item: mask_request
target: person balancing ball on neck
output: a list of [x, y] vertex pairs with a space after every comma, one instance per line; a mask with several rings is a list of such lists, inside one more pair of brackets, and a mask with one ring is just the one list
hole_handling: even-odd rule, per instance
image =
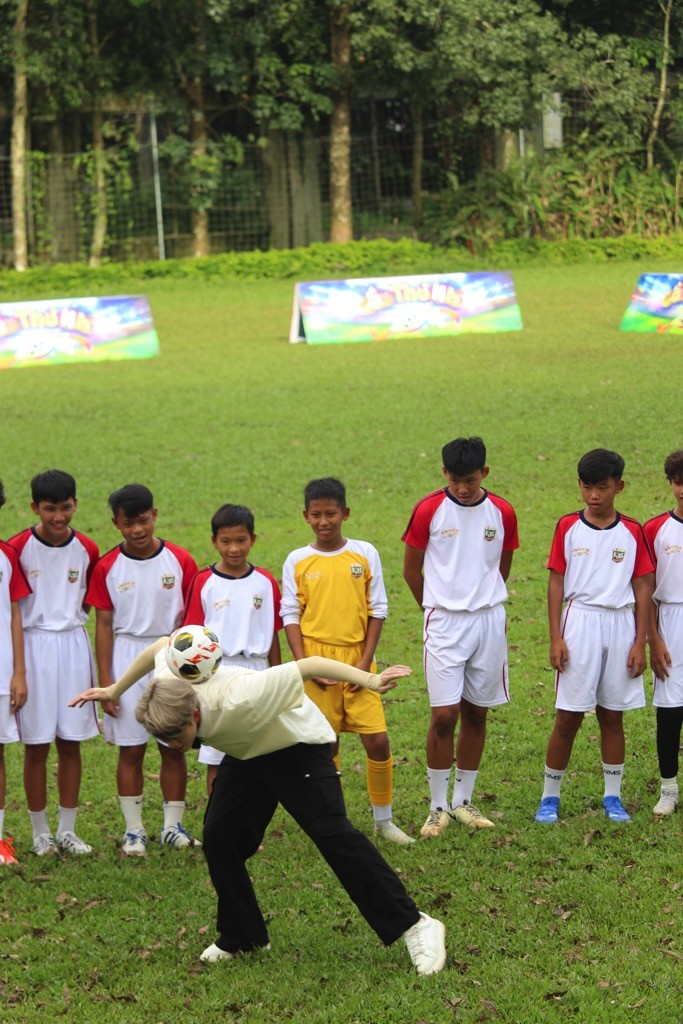
[[[379, 693], [387, 692], [412, 671], [405, 666], [391, 666], [378, 675], [324, 658], [312, 657], [260, 671], [220, 664], [221, 651], [214, 635], [195, 643], [196, 686], [179, 678], [189, 662], [177, 649], [182, 634], [205, 633], [204, 627], [184, 626], [169, 638], [164, 637], [139, 654], [118, 682], [107, 688], [89, 689], [72, 700], [70, 706], [79, 706], [89, 700], [113, 700], [154, 667], [153, 679], [137, 705], [136, 717], [154, 735], [176, 750], [188, 750], [197, 738], [225, 752], [205, 815], [203, 845], [211, 879], [218, 895], [217, 938], [200, 956], [206, 962], [234, 959], [238, 954], [269, 946], [267, 929], [246, 868], [246, 860], [256, 852], [279, 802], [291, 814], [318, 848], [363, 916], [386, 946], [402, 936], [418, 974], [429, 975], [442, 970], [446, 959], [444, 925], [419, 911], [399, 879], [370, 840], [347, 820], [339, 778], [330, 750], [336, 736], [322, 714], [304, 692], [305, 679], [328, 679], [331, 686], [342, 680]], [[202, 660], [202, 645], [206, 646], [206, 660]]]

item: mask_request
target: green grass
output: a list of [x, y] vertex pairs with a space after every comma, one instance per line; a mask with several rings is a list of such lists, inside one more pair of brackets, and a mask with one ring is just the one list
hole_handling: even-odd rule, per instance
[[[133, 479], [150, 485], [159, 505], [159, 533], [189, 548], [200, 563], [211, 559], [208, 519], [220, 502], [247, 502], [257, 514], [256, 561], [277, 572], [289, 550], [308, 539], [301, 513], [303, 484], [314, 475], [334, 474], [346, 481], [351, 509], [349, 533], [375, 542], [383, 558], [391, 608], [380, 648], [381, 661], [412, 663], [417, 674], [386, 701], [396, 768], [395, 809], [400, 823], [416, 834], [428, 811], [423, 746], [428, 710], [421, 674], [421, 617], [401, 579], [402, 533], [415, 500], [440, 484], [440, 445], [459, 434], [481, 433], [489, 447], [490, 486], [517, 507], [522, 545], [513, 562], [508, 610], [512, 704], [493, 713], [477, 791], [478, 804], [497, 822], [495, 830], [471, 836], [454, 825], [441, 841], [387, 851], [421, 908], [447, 922], [448, 967], [434, 979], [417, 979], [401, 943], [385, 951], [345, 897], [327, 868], [286, 815], [279, 811], [252, 872], [270, 923], [272, 951], [210, 969], [197, 964], [198, 953], [214, 936], [214, 901], [202, 857], [151, 848], [147, 863], [120, 862], [115, 848], [121, 827], [114, 782], [115, 753], [99, 742], [87, 744], [79, 830], [98, 850], [87, 862], [43, 862], [29, 855], [30, 831], [22, 797], [20, 747], [8, 747], [8, 830], [16, 834], [22, 867], [0, 873], [0, 998], [13, 1022], [125, 1020], [131, 1022], [361, 1022], [365, 1024], [474, 1021], [681, 1024], [681, 815], [660, 823], [651, 818], [657, 779], [652, 708], [628, 716], [625, 800], [635, 816], [631, 826], [613, 827], [602, 817], [599, 745], [595, 717], [586, 718], [563, 789], [563, 820], [557, 828], [536, 828], [531, 821], [542, 785], [543, 755], [552, 720], [553, 678], [547, 662], [544, 565], [556, 518], [580, 505], [574, 467], [583, 451], [599, 445], [618, 449], [627, 461], [622, 510], [643, 519], [671, 504], [661, 467], [666, 453], [683, 444], [679, 415], [681, 339], [673, 334], [620, 333], [617, 329], [639, 272], [632, 264], [517, 269], [515, 274], [524, 332], [376, 344], [309, 347], [287, 345], [293, 281], [131, 281], [116, 290], [149, 294], [162, 349], [161, 359], [0, 373], [4, 450], [0, 470], [9, 499], [0, 516], [0, 535], [8, 536], [30, 522], [28, 484], [33, 473], [55, 465], [74, 472], [80, 485], [76, 524], [106, 550], [118, 541], [105, 505], [109, 491]], [[349, 816], [371, 830], [359, 743], [347, 736], [342, 753]], [[149, 751], [145, 817], [151, 833], [161, 826], [157, 754]], [[204, 801], [203, 772], [193, 771], [188, 794], [188, 824], [199, 832]], [[51, 821], [56, 800], [51, 760]]]

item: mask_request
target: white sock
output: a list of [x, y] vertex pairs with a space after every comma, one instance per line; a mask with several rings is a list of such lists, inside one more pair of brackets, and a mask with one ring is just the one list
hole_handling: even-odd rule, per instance
[[0, 840], [2, 839], [3, 835], [5, 809], [1, 807], [0, 812]]
[[428, 767], [427, 772], [431, 800], [430, 805], [431, 810], [439, 809], [444, 810], [448, 807], [447, 796], [448, 784], [451, 772], [450, 768], [445, 770], [435, 769]]
[[185, 808], [185, 801], [163, 801], [164, 829], [168, 828], [175, 825], [182, 825]]
[[45, 807], [42, 811], [34, 812], [28, 811], [31, 822], [34, 840], [38, 835], [50, 834], [50, 831], [47, 818], [47, 810]]
[[603, 797], [609, 797], [613, 796], [620, 797], [624, 765], [615, 765], [602, 763], [605, 789]]
[[566, 770], [555, 769], [545, 765], [543, 798], [552, 797], [559, 798], [562, 781]]
[[[671, 792], [678, 795], [679, 790], [677, 778], [675, 775], [673, 778], [669, 779], [661, 778], [661, 789], [662, 793], [667, 792]], [[0, 837], [1, 835], [2, 823], [0, 818]]]
[[66, 808], [59, 806], [58, 811], [58, 834], [65, 832], [75, 832], [75, 823], [78, 807]]
[[478, 774], [478, 770], [472, 771], [458, 769], [456, 764], [455, 779], [451, 807], [454, 808], [471, 802], [475, 783]]
[[383, 822], [392, 821], [392, 804], [381, 806], [371, 804], [372, 808], [374, 822], [377, 826]]
[[119, 796], [120, 805], [124, 819], [127, 832], [134, 832], [142, 829], [142, 812], [143, 794], [137, 796]]

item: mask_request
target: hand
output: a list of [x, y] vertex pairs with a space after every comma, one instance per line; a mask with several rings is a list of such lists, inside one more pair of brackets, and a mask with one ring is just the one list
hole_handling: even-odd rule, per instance
[[322, 690], [327, 690], [329, 687], [339, 685], [338, 681], [325, 678], [321, 677], [315, 677], [310, 680], [312, 682]]
[[550, 644], [550, 662], [553, 668], [562, 673], [567, 666], [569, 658], [567, 646], [563, 638], [559, 636], [556, 640], [552, 640]]
[[669, 674], [668, 669], [672, 664], [671, 656], [666, 646], [658, 636], [657, 640], [650, 640], [650, 666], [656, 678], [662, 680], [668, 678]]
[[627, 668], [632, 677], [638, 677], [644, 672], [647, 663], [645, 647], [645, 643], [637, 641], [632, 647], [629, 653], [627, 661]]
[[98, 701], [104, 704], [111, 704], [116, 710], [118, 707], [118, 703], [109, 701], [109, 692], [108, 688], [103, 688], [97, 687], [88, 689], [74, 698], [68, 704], [69, 707], [83, 707], [87, 702], [94, 701]]
[[27, 688], [25, 676], [24, 674], [13, 675], [10, 685], [10, 708], [13, 713], [19, 710], [25, 705], [27, 698]]
[[399, 679], [412, 675], [412, 668], [402, 665], [397, 665], [389, 667], [382, 672], [380, 676], [380, 685], [375, 692], [384, 693], [396, 687]]

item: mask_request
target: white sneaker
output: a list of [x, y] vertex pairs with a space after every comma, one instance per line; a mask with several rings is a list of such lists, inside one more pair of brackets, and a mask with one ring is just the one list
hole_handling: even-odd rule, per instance
[[442, 969], [446, 960], [445, 937], [445, 926], [439, 921], [431, 918], [424, 913], [420, 913], [420, 920], [402, 935], [408, 949], [411, 959], [417, 970], [418, 974], [429, 975], [436, 973]]
[[73, 855], [86, 855], [92, 853], [92, 847], [81, 839], [73, 831], [64, 831], [56, 835], [55, 840], [59, 849]]
[[121, 847], [122, 853], [126, 856], [139, 856], [141, 857], [146, 855], [147, 835], [144, 829], [126, 832], [123, 837]]
[[54, 855], [58, 853], [58, 847], [54, 839], [48, 832], [34, 837], [33, 844], [33, 852], [38, 856]]
[[426, 838], [432, 838], [441, 835], [450, 824], [451, 818], [449, 814], [441, 808], [431, 809], [427, 820], [420, 830], [422, 836]]
[[160, 844], [169, 845], [178, 849], [182, 849], [192, 847], [201, 847], [200, 841], [196, 839], [179, 823], [164, 828], [160, 835]]
[[415, 842], [414, 838], [410, 836], [406, 833], [390, 819], [375, 824], [375, 835], [379, 838], [400, 845], [409, 845]]
[[451, 809], [451, 813], [454, 818], [461, 823], [474, 828], [482, 828], [495, 827], [493, 822], [488, 819], [475, 807], [468, 802]]
[[[231, 960], [239, 957], [242, 955], [241, 951], [233, 952], [224, 951], [213, 942], [200, 955], [199, 959], [204, 962], [211, 963], [226, 960]], [[267, 944], [263, 949], [270, 950], [270, 944]]]
[[653, 814], [660, 816], [665, 816], [672, 815], [675, 811], [679, 803], [679, 794], [677, 790], [662, 790], [660, 796], [659, 800], [653, 809]]

